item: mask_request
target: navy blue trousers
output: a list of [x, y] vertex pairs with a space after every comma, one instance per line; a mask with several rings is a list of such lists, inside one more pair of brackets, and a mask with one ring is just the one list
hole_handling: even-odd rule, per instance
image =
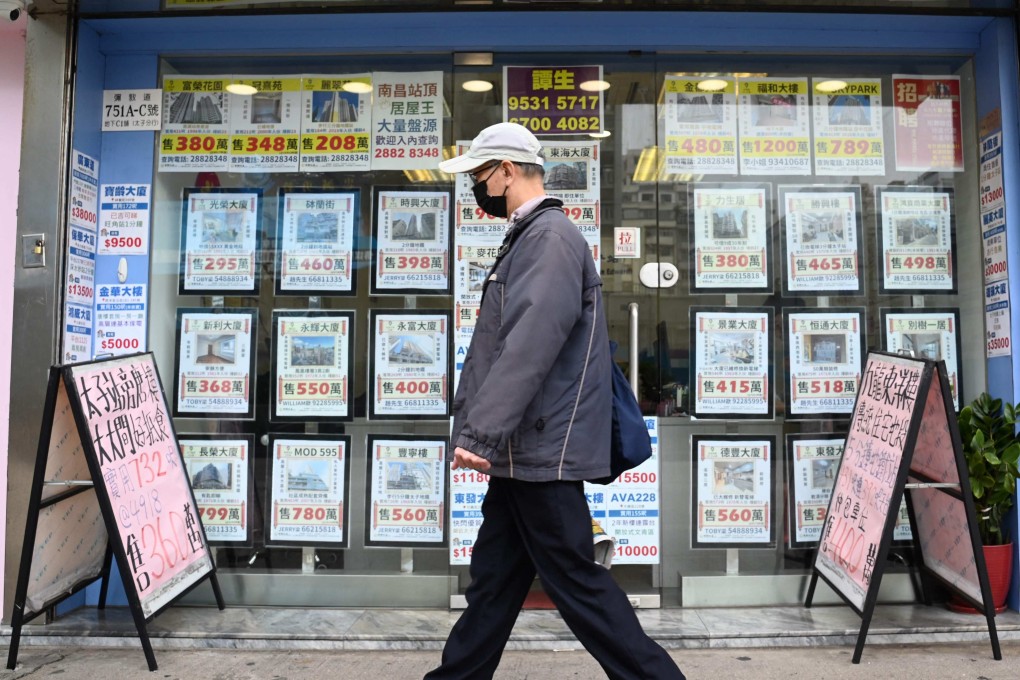
[[449, 635], [440, 667], [425, 675], [426, 680], [483, 680], [492, 678], [536, 573], [567, 625], [612, 680], [684, 680], [684, 676], [665, 650], [645, 634], [627, 597], [605, 568], [595, 563], [589, 510], [581, 482], [532, 483], [492, 477], [482, 506], [483, 520], [472, 555], [470, 570], [472, 580], [466, 592], [467, 607]]

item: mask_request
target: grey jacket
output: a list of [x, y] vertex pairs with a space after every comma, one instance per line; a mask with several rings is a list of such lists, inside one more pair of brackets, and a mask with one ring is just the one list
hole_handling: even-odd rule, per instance
[[454, 400], [453, 443], [491, 462], [490, 475], [534, 482], [590, 479], [608, 476], [611, 417], [611, 366], [599, 275], [585, 240], [563, 212], [559, 199], [546, 199], [530, 214], [517, 222], [507, 236], [508, 252], [498, 258], [486, 282], [474, 332]]

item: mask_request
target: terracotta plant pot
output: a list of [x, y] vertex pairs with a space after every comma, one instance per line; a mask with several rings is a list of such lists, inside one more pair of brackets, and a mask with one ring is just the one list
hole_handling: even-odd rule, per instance
[[[1005, 611], [1007, 598], [1011, 580], [1013, 547], [1012, 543], [1003, 545], [983, 546], [983, 551], [987, 569], [992, 599], [996, 613]], [[951, 610], [961, 613], [981, 613], [968, 603], [954, 595], [950, 599], [947, 605]]]

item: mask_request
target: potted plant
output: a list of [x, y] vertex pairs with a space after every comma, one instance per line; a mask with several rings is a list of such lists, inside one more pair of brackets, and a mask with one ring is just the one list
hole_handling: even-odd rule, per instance
[[982, 393], [959, 412], [958, 418], [963, 454], [967, 464], [970, 484], [976, 511], [979, 535], [982, 542], [992, 593], [992, 599], [997, 611], [1005, 610], [1005, 600], [1009, 589], [1012, 566], [1012, 543], [1003, 533], [1002, 522], [1013, 505], [1020, 455], [1020, 438], [1016, 433], [1017, 410], [1019, 406], [994, 399], [987, 393]]

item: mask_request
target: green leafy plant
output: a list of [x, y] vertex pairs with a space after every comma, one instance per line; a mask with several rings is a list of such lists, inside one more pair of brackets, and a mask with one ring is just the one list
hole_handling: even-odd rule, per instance
[[1020, 455], [1020, 438], [1016, 433], [1017, 410], [1020, 404], [1014, 405], [992, 397], [987, 393], [983, 393], [957, 414], [964, 455], [967, 463], [972, 494], [974, 498], [981, 540], [984, 545], [1000, 545], [1005, 543], [1001, 521], [1013, 505]]

